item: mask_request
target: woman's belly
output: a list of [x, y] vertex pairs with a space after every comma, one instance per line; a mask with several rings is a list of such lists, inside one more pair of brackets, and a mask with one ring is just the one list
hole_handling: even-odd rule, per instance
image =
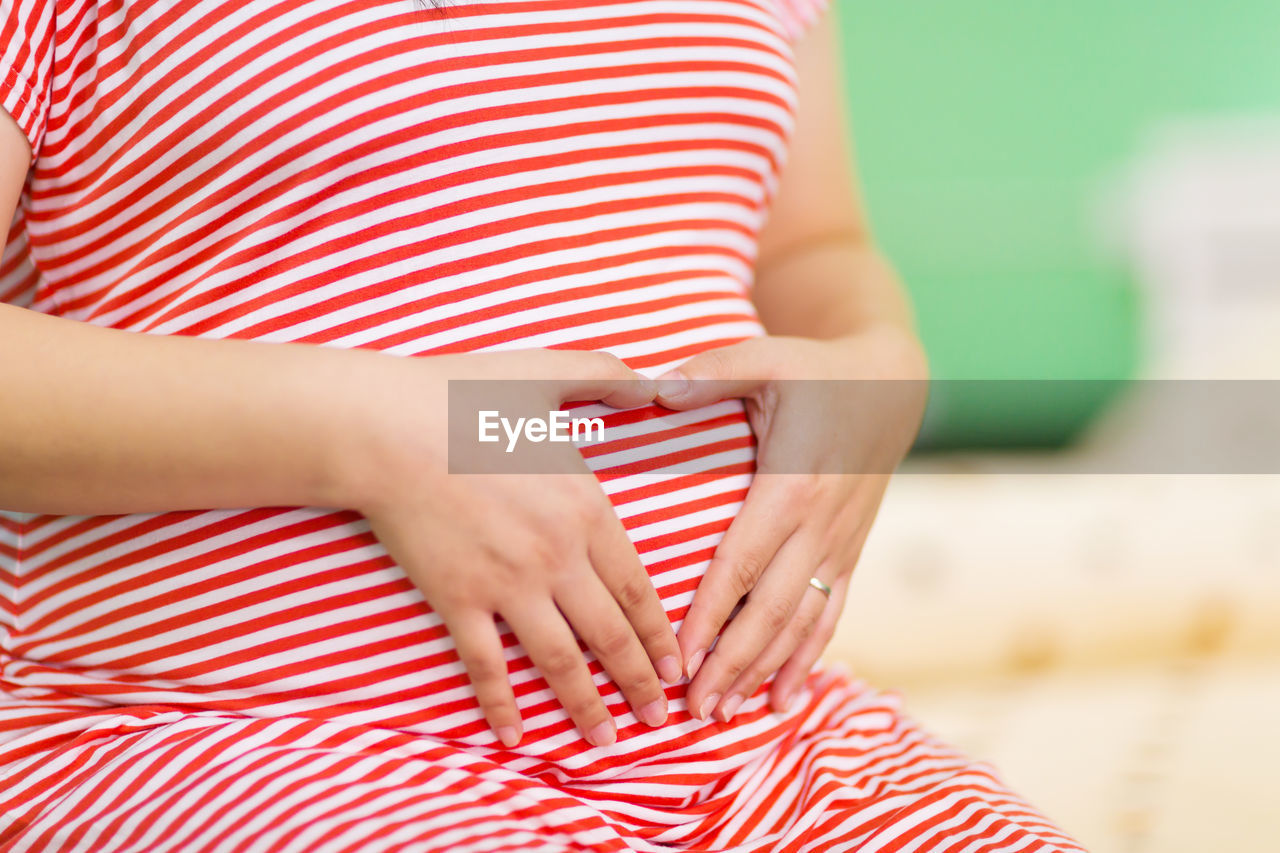
[[[0, 647], [0, 694], [35, 703], [68, 701], [105, 706], [161, 706], [260, 717], [299, 716], [428, 736], [482, 752], [495, 745], [443, 623], [355, 512], [312, 508], [254, 509], [90, 517], [6, 514], [13, 606]], [[726, 401], [683, 416], [681, 464], [664, 471], [635, 473], [635, 451], [616, 456], [606, 440], [585, 454], [634, 543], [672, 622], [678, 625], [713, 552], [745, 496], [755, 459], [751, 433], [740, 401]], [[530, 759], [529, 771], [589, 777], [604, 771], [507, 625], [498, 621], [526, 734], [518, 751]], [[583, 653], [618, 726], [620, 739], [668, 743], [702, 724], [685, 714], [682, 686], [668, 688], [672, 713], [668, 726], [654, 731], [634, 718], [621, 694], [588, 651]], [[668, 418], [641, 419], [627, 437], [658, 437], [672, 426]], [[611, 420], [611, 409], [594, 403], [573, 413]], [[659, 441], [643, 459], [660, 466], [669, 447]], [[690, 446], [704, 450], [700, 459], [687, 459]]]

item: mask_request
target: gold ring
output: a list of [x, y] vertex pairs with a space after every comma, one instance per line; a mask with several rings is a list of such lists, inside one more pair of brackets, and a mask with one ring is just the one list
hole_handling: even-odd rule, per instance
[[811, 577], [808, 584], [823, 594], [829, 599], [832, 593], [832, 588], [815, 577]]

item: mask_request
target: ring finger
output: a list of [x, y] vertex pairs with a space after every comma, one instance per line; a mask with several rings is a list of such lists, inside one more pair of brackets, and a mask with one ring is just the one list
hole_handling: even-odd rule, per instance
[[565, 709], [586, 739], [595, 746], [608, 746], [616, 740], [616, 726], [593, 681], [585, 658], [570, 627], [552, 600], [540, 598], [503, 615]]
[[[763, 682], [782, 667], [812, 634], [829, 606], [829, 595], [808, 580], [802, 592], [802, 598], [790, 623], [772, 639], [756, 659], [746, 667], [726, 692], [716, 711], [717, 717], [723, 722], [728, 722], [746, 698], [752, 696]], [[823, 578], [829, 576], [828, 566], [822, 565], [815, 573], [814, 578], [826, 586]]]
[[688, 691], [689, 706], [697, 718], [706, 719], [736, 681], [760, 655], [772, 639], [786, 632], [805, 596], [806, 584], [821, 556], [810, 528], [803, 528], [790, 537], [777, 552], [751, 591], [737, 616], [724, 627], [713, 649], [698, 672]]
[[833, 636], [847, 595], [851, 573], [847, 572], [831, 582], [832, 596], [822, 613], [815, 629], [780, 668], [770, 689], [770, 701], [775, 710], [785, 712], [817, 662], [825, 651]]
[[637, 718], [651, 727], [662, 725], [667, 719], [667, 700], [652, 664], [634, 629], [609, 591], [600, 583], [575, 581], [569, 589], [555, 591], [555, 600], [573, 630], [589, 647], [614, 682], [626, 697]]

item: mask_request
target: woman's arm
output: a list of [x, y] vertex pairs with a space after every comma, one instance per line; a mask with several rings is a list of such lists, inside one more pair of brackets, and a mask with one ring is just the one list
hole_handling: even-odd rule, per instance
[[[660, 401], [674, 409], [694, 408], [728, 396], [743, 397], [759, 443], [758, 470], [743, 506], [718, 547], [682, 625], [679, 638], [692, 680], [687, 696], [696, 716], [728, 720], [765, 679], [776, 673], [770, 696], [775, 709], [786, 709], [833, 634], [855, 566], [891, 472], [913, 441], [923, 409], [926, 366], [903, 289], [872, 241], [854, 179], [834, 21], [828, 11], [798, 45], [799, 103], [789, 160], [761, 238], [753, 299], [769, 335], [698, 355], [666, 378], [716, 381], [661, 383]], [[811, 584], [810, 578], [827, 585], [829, 598]]]

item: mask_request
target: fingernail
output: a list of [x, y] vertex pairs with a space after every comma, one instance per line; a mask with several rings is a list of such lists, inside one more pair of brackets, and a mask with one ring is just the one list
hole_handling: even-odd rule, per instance
[[781, 711], [784, 713], [788, 712], [793, 704], [796, 697], [796, 691], [794, 689], [784, 697], [781, 704]]
[[680, 665], [678, 660], [673, 656], [668, 655], [659, 660], [657, 667], [658, 673], [663, 682], [669, 685], [677, 683], [681, 679]]
[[662, 725], [666, 722], [667, 716], [667, 708], [664, 700], [656, 700], [647, 704], [640, 708], [637, 715], [643, 722], [652, 727], [657, 727]]
[[695, 676], [705, 657], [706, 650], [699, 650], [691, 658], [688, 665], [688, 676], [691, 680]]
[[743, 699], [740, 695], [735, 694], [728, 697], [725, 701], [721, 709], [721, 718], [723, 722], [728, 723], [732, 718], [742, 703]]
[[504, 746], [510, 748], [516, 746], [520, 742], [521, 736], [516, 728], [509, 726], [501, 726], [496, 731], [497, 736]]
[[718, 703], [721, 696], [719, 693], [714, 693], [706, 697], [701, 705], [699, 718], [703, 720], [707, 719], [711, 712]]
[[598, 747], [604, 747], [613, 744], [616, 740], [616, 730], [610, 721], [600, 723], [593, 727], [587, 735], [587, 740], [594, 745]]
[[691, 387], [691, 381], [679, 371], [673, 370], [659, 377], [657, 381], [660, 396], [672, 398], [681, 396], [689, 391]]
[[638, 380], [641, 390], [646, 394], [652, 396], [658, 393], [659, 388], [657, 380], [647, 377], [642, 377]]

